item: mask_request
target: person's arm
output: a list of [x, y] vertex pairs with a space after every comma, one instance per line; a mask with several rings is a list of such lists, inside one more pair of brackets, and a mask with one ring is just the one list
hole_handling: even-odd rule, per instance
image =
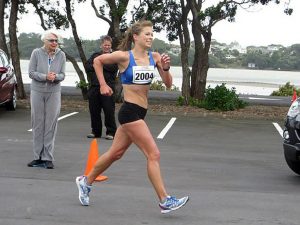
[[160, 55], [158, 52], [154, 52], [153, 55], [154, 59], [155, 59], [158, 71], [161, 77], [163, 82], [166, 86], [167, 88], [171, 88], [172, 86], [172, 76], [169, 70], [170, 70], [170, 58], [168, 55], [164, 54]]
[[61, 52], [62, 53], [62, 57], [61, 62], [62, 64], [60, 72], [56, 74], [55, 79], [54, 81], [56, 82], [60, 82], [64, 80], [65, 78], [65, 74], [66, 58], [65, 53]]
[[37, 51], [39, 50], [33, 50], [32, 54], [31, 55], [28, 69], [28, 73], [30, 78], [38, 81], [45, 82], [47, 79], [47, 74], [38, 72], [37, 69], [38, 60], [38, 56]]
[[115, 52], [108, 54], [103, 54], [95, 58], [93, 66], [95, 70], [100, 86], [100, 91], [102, 95], [106, 95], [111, 96], [113, 93], [112, 89], [108, 86], [104, 78], [103, 70], [103, 66], [106, 64], [118, 64], [119, 68], [123, 63], [129, 60], [128, 52], [119, 51], [115, 51]]

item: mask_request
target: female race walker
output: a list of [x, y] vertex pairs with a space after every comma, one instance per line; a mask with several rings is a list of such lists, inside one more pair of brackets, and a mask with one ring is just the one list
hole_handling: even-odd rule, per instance
[[[126, 35], [119, 47], [120, 51], [116, 51], [110, 54], [104, 54], [99, 56], [94, 59], [94, 66], [100, 85], [100, 90], [101, 94], [110, 96], [113, 92], [111, 88], [106, 84], [103, 74], [103, 64], [118, 64], [119, 69], [124, 92], [124, 102], [119, 111], [118, 118], [120, 125], [117, 130], [112, 145], [109, 150], [100, 156], [91, 172], [86, 176], [81, 176], [76, 178], [76, 183], [79, 190], [79, 199], [82, 205], [89, 206], [89, 194], [92, 184], [98, 175], [102, 174], [113, 162], [121, 158], [132, 143], [137, 145], [147, 158], [147, 168], [148, 176], [158, 196], [161, 213], [167, 213], [177, 209], [185, 205], [189, 199], [188, 196], [179, 199], [168, 195], [164, 185], [160, 169], [160, 152], [144, 120], [147, 112], [148, 102], [147, 98], [151, 82], [154, 77], [154, 69], [157, 68], [162, 80], [168, 88], [172, 86], [172, 77], [169, 71], [170, 67], [170, 57], [164, 54], [160, 55], [159, 53], [149, 51], [152, 45], [153, 37], [152, 23], [149, 21], [141, 21], [134, 24], [127, 30]], [[134, 47], [130, 51], [132, 43]]]

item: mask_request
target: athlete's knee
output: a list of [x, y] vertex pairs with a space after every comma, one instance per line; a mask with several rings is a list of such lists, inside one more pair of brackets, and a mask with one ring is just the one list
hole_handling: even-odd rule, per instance
[[111, 159], [112, 161], [116, 161], [120, 159], [121, 159], [124, 154], [126, 150], [127, 149], [120, 149], [120, 150], [115, 152], [112, 154], [111, 155]]
[[158, 150], [155, 150], [151, 151], [148, 155], [148, 160], [159, 161], [160, 159], [160, 151]]

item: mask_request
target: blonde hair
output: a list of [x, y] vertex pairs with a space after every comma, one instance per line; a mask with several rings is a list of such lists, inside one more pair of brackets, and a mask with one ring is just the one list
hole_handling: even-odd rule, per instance
[[134, 34], [139, 35], [144, 27], [152, 27], [153, 25], [151, 21], [146, 20], [142, 20], [135, 23], [130, 27], [129, 27], [125, 33], [125, 35], [118, 47], [119, 50], [124, 50], [122, 51], [130, 50], [132, 45], [133, 42], [134, 44], [133, 36]]

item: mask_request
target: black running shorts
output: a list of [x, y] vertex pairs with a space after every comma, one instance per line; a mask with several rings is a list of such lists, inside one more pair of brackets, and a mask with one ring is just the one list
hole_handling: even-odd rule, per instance
[[142, 119], [142, 120], [145, 118], [147, 111], [148, 110], [136, 104], [128, 102], [125, 101], [122, 105], [119, 111], [118, 115], [118, 119], [120, 124], [124, 124], [136, 121]]

